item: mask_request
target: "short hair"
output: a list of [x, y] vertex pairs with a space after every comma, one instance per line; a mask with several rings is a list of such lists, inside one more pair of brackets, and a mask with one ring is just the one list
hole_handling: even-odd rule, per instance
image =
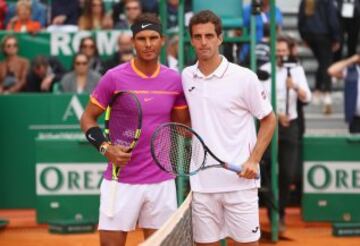
[[190, 20], [189, 27], [189, 32], [191, 37], [192, 35], [192, 28], [194, 25], [201, 24], [211, 23], [214, 24], [216, 33], [219, 37], [222, 33], [222, 26], [221, 19], [213, 12], [209, 10], [204, 10], [195, 14]]
[[139, 3], [138, 4], [141, 10], [142, 8], [142, 4], [140, 0], [124, 0], [123, 6], [124, 5], [125, 7], [128, 3], [133, 2]]
[[43, 56], [40, 55], [35, 57], [32, 63], [32, 68], [35, 69], [39, 68], [40, 67], [45, 67], [49, 66], [49, 63], [47, 58]]
[[134, 21], [133, 25], [137, 24], [138, 23], [148, 22], [151, 23], [161, 25], [161, 23], [160, 19], [157, 17], [158, 16], [152, 13], [142, 13], [144, 14], [140, 14]]
[[291, 46], [290, 48], [291, 45], [289, 37], [284, 35], [279, 35], [276, 40], [278, 42], [283, 42], [287, 43], [287, 45], [290, 51]]

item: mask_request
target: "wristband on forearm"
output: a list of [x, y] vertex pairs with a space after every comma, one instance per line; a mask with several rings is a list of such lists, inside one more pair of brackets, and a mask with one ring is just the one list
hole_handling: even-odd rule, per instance
[[88, 141], [98, 150], [99, 150], [102, 143], [106, 142], [107, 140], [103, 134], [101, 129], [100, 128], [96, 126], [97, 127], [92, 127], [87, 130], [85, 134]]

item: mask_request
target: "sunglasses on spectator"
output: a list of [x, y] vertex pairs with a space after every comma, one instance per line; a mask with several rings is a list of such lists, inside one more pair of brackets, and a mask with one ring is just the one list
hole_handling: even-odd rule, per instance
[[122, 56], [123, 55], [126, 55], [133, 54], [133, 50], [125, 50], [121, 51]]
[[137, 10], [140, 8], [138, 7], [126, 7], [125, 9], [128, 11], [133, 10]]
[[95, 45], [93, 44], [84, 44], [83, 43], [82, 48], [93, 48], [91, 49], [95, 48]]
[[5, 45], [6, 48], [16, 47], [19, 46], [15, 43], [10, 43]]
[[85, 61], [77, 61], [76, 60], [75, 65], [80, 66], [80, 65], [85, 66], [89, 63]]

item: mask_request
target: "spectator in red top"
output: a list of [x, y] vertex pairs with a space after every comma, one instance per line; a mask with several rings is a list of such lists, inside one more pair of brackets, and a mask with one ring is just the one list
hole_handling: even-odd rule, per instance
[[5, 17], [7, 10], [7, 4], [5, 0], [0, 0], [0, 29], [4, 29], [5, 27], [4, 20], [5, 22]]
[[31, 20], [31, 5], [29, 2], [25, 1], [19, 1], [16, 5], [16, 16], [9, 22], [7, 26], [7, 30], [11, 30], [17, 32], [26, 32], [35, 33], [41, 30], [41, 26], [40, 22], [36, 21]]

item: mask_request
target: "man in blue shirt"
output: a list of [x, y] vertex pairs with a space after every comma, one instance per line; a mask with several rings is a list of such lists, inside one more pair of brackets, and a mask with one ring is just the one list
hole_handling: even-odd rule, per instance
[[[263, 39], [264, 33], [264, 25], [267, 24], [269, 25], [270, 21], [270, 7], [269, 0], [263, 0], [262, 3], [261, 8], [261, 12], [260, 14], [256, 16], [256, 43], [258, 43]], [[252, 7], [250, 3], [244, 7], [243, 12], [243, 17], [244, 25], [248, 30], [250, 33], [250, 23], [252, 11]], [[280, 30], [283, 24], [283, 17], [281, 12], [279, 8], [275, 6], [275, 19], [278, 31], [279, 30]], [[250, 48], [249, 44], [244, 44], [240, 52], [239, 57], [240, 61], [243, 62], [248, 54], [250, 50]]]

